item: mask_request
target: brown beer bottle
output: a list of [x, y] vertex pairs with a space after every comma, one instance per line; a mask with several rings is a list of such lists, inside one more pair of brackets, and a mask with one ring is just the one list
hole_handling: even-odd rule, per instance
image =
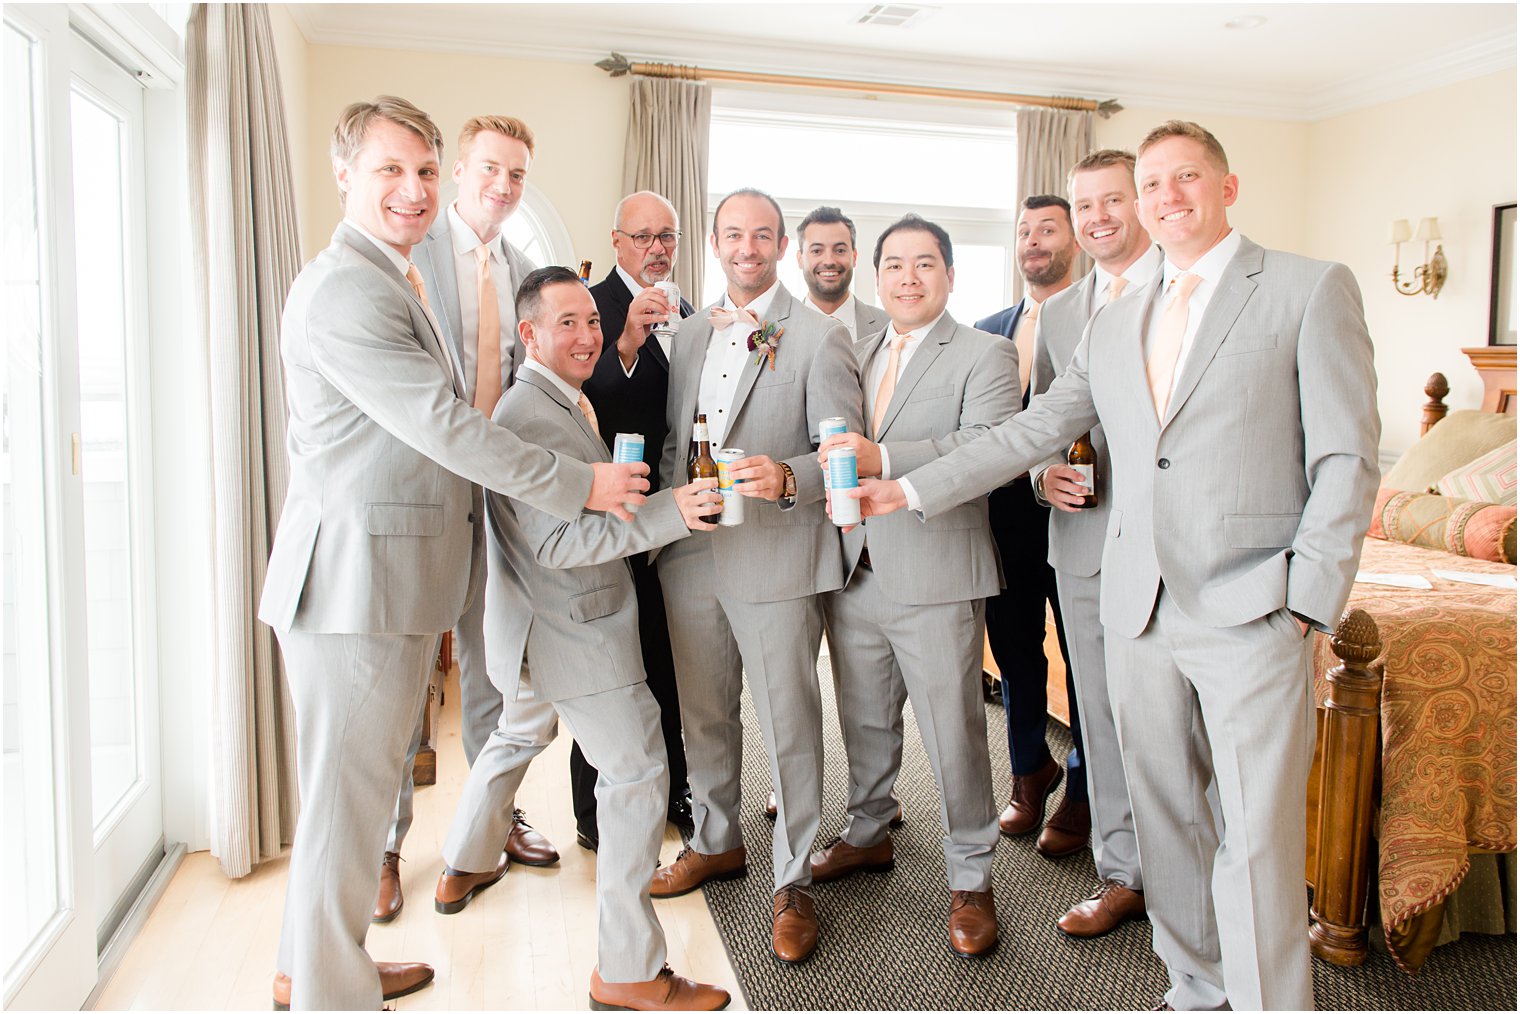
[[1090, 438], [1090, 433], [1085, 433], [1071, 445], [1066, 459], [1069, 465], [1083, 474], [1085, 484], [1089, 491], [1080, 504], [1080, 508], [1087, 509], [1096, 507], [1098, 502], [1098, 481], [1096, 453]]
[[589, 287], [591, 283], [592, 260], [583, 259], [580, 263], [579, 272], [579, 277], [582, 282]]
[[[694, 422], [687, 466], [687, 478], [689, 482], [704, 478], [718, 479], [718, 471], [716, 461], [712, 456], [706, 414], [698, 413]], [[714, 513], [700, 519], [706, 522], [716, 524], [721, 516], [721, 505]]]

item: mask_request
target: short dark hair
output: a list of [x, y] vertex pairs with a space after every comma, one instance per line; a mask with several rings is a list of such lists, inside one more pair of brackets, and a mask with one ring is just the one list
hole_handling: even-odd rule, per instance
[[894, 233], [900, 231], [919, 231], [929, 233], [937, 242], [946, 268], [953, 267], [953, 250], [949, 235], [943, 227], [916, 214], [910, 212], [886, 228], [879, 236], [873, 254], [873, 268], [879, 269], [885, 240]]
[[857, 240], [857, 232], [855, 224], [838, 207], [820, 206], [809, 213], [799, 224], [797, 231], [799, 242], [803, 242], [803, 237], [807, 228], [811, 225], [836, 224], [844, 224], [849, 230], [851, 248], [855, 247]]
[[531, 272], [525, 277], [515, 296], [515, 311], [519, 320], [533, 320], [539, 310], [542, 299], [542, 290], [555, 284], [570, 283], [583, 284], [578, 274], [567, 267], [556, 265], [551, 265]]
[[745, 196], [758, 197], [768, 201], [775, 211], [778, 221], [778, 229], [777, 238], [778, 242], [785, 237], [786, 232], [783, 212], [778, 202], [770, 195], [758, 189], [746, 187], [734, 190], [723, 197], [714, 210], [712, 232], [713, 238], [717, 236], [718, 220], [722, 207], [732, 198], [739, 196]]
[[1051, 207], [1060, 207], [1066, 214], [1069, 222], [1071, 218], [1071, 211], [1070, 204], [1066, 199], [1056, 195], [1044, 194], [1027, 196], [1021, 203], [1021, 208], [1025, 210], [1036, 210]]

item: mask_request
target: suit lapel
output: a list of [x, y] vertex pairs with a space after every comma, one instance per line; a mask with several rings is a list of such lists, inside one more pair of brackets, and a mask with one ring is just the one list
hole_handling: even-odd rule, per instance
[[[730, 409], [726, 434], [733, 433], [738, 424], [740, 415], [750, 393], [762, 371], [771, 368], [768, 359], [757, 354], [751, 354], [746, 358], [744, 368], [735, 390], [734, 399]], [[783, 328], [792, 311], [793, 300], [783, 285], [778, 287], [767, 313], [761, 319], [762, 326], [768, 320], [779, 328]], [[784, 354], [786, 337], [783, 333], [777, 347], [777, 362], [781, 361]]]
[[931, 367], [943, 349], [953, 339], [956, 323], [947, 312], [923, 339], [899, 377], [877, 435], [882, 436], [887, 432], [917, 385]]
[[589, 451], [593, 451], [600, 456], [594, 460], [607, 460], [610, 456], [602, 439], [590, 426], [589, 422], [576, 404], [571, 403], [555, 384], [537, 370], [531, 368], [523, 371], [519, 378], [519, 383], [526, 383], [536, 388], [567, 413], [571, 425], [578, 430]]
[[1209, 302], [1168, 402], [1167, 410], [1161, 424], [1163, 428], [1174, 418], [1196, 386], [1257, 286], [1252, 276], [1262, 271], [1263, 250], [1248, 240], [1243, 240], [1240, 249], [1225, 269], [1217, 290]]
[[678, 341], [674, 347], [674, 359], [671, 364], [671, 381], [674, 390], [680, 392], [681, 399], [675, 428], [679, 438], [677, 444], [678, 449], [689, 446], [697, 408], [702, 368], [713, 336], [713, 328], [707, 321], [707, 312], [723, 304], [720, 300], [701, 310], [703, 320], [690, 342]]
[[458, 297], [458, 282], [451, 229], [446, 208], [438, 216], [429, 232], [428, 239], [419, 249], [420, 256], [414, 257], [430, 294], [430, 301], [443, 308], [443, 314], [439, 320], [444, 336], [458, 360], [463, 362], [461, 305]]

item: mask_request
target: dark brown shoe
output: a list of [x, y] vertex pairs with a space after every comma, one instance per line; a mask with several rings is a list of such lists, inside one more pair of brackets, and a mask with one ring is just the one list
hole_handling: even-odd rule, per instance
[[441, 914], [454, 914], [464, 909], [476, 894], [496, 884], [507, 872], [511, 861], [507, 853], [502, 852], [496, 869], [491, 871], [476, 873], [458, 871], [446, 866], [439, 879], [435, 894], [435, 911]]
[[857, 847], [839, 837], [834, 838], [825, 845], [823, 849], [810, 857], [811, 875], [814, 883], [833, 881], [858, 872], [881, 873], [891, 871], [894, 867], [892, 836], [886, 835], [880, 843], [864, 848]]
[[1043, 819], [1046, 802], [1061, 780], [1063, 767], [1052, 757], [1040, 768], [1028, 775], [1014, 775], [1011, 779], [1010, 802], [999, 816], [999, 827], [1002, 834], [1013, 837], [1025, 835], [1039, 827]]
[[783, 962], [795, 964], [805, 961], [813, 954], [818, 942], [819, 926], [812, 894], [808, 889], [794, 884], [783, 887], [773, 897], [772, 953]]
[[[764, 813], [766, 818], [772, 821], [776, 820], [778, 812], [774, 790], [770, 792]], [[896, 812], [889, 822], [889, 828], [894, 829], [900, 828], [904, 822], [903, 812], [900, 801], [893, 797], [896, 804]]]
[[524, 810], [513, 809], [513, 825], [505, 845], [505, 850], [512, 860], [528, 866], [540, 867], [553, 865], [560, 860], [559, 853], [548, 839], [526, 822]]
[[[417, 992], [433, 981], [435, 972], [432, 967], [423, 963], [375, 962], [381, 981], [383, 1000], [388, 1001]], [[273, 982], [273, 1010], [289, 1010], [291, 995], [291, 979], [284, 973], [276, 972]]]
[[382, 864], [377, 902], [372, 917], [372, 923], [379, 924], [389, 923], [399, 915], [404, 903], [399, 866], [401, 856], [396, 852], [385, 852]]
[[1090, 806], [1088, 802], [1073, 803], [1070, 799], [1068, 783], [1068, 793], [1046, 823], [1037, 840], [1036, 850], [1048, 859], [1057, 859], [1077, 853], [1089, 845], [1091, 832]]
[[592, 970], [590, 988], [590, 1006], [591, 1010], [686, 1011], [706, 1011], [726, 1009], [731, 998], [727, 991], [718, 987], [697, 982], [675, 974], [667, 964], [654, 980], [634, 983], [606, 983], [601, 979], [598, 968]]
[[727, 880], [745, 876], [747, 872], [745, 849], [742, 845], [734, 849], [711, 855], [698, 852], [689, 847], [682, 849], [670, 865], [657, 869], [651, 881], [651, 896], [660, 898], [677, 897], [691, 892], [710, 880]]
[[956, 954], [963, 957], [979, 957], [990, 953], [998, 944], [998, 928], [992, 892], [952, 891], [948, 923], [949, 944]]
[[1133, 890], [1113, 880], [1105, 880], [1091, 897], [1073, 906], [1057, 923], [1058, 929], [1071, 936], [1085, 938], [1097, 937], [1108, 933], [1125, 921], [1145, 918], [1146, 908], [1143, 892]]

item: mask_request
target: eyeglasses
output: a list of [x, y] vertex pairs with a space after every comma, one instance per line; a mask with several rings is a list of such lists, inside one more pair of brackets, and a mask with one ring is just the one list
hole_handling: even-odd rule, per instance
[[668, 250], [675, 246], [682, 234], [680, 231], [664, 232], [657, 234], [643, 232], [635, 234], [616, 228], [615, 231], [630, 238], [636, 248], [640, 250], [648, 249], [656, 239]]

